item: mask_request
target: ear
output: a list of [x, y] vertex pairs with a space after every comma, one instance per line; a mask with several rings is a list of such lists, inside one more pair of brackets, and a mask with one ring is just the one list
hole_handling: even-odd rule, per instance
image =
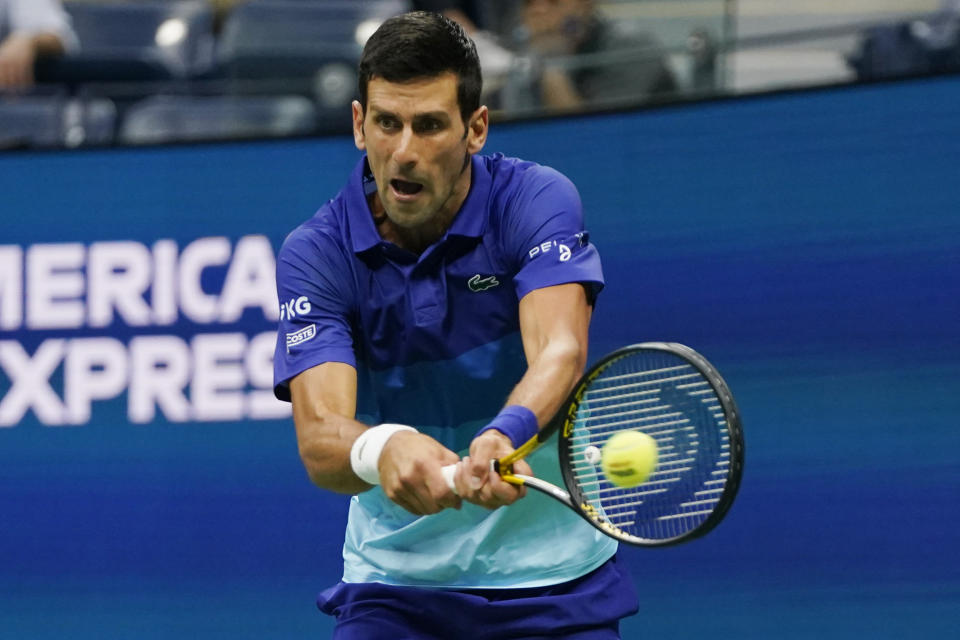
[[355, 99], [352, 103], [352, 110], [353, 132], [356, 147], [361, 151], [366, 150], [364, 128], [364, 111], [362, 105]]
[[477, 154], [484, 146], [486, 141], [489, 128], [489, 109], [485, 106], [480, 106], [472, 115], [468, 123], [467, 142], [467, 151], [471, 154]]

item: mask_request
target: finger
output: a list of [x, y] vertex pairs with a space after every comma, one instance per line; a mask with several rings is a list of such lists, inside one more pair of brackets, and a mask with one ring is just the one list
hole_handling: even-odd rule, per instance
[[[513, 466], [515, 474], [525, 475], [530, 476], [534, 475], [533, 471], [529, 464], [524, 460], [518, 460]], [[517, 499], [524, 497], [527, 492], [527, 487], [524, 485], [510, 485], [519, 491], [516, 498]]]
[[487, 474], [478, 485], [478, 479], [473, 474], [474, 465], [480, 463], [475, 459], [468, 456], [462, 460], [455, 478], [455, 482], [459, 493], [464, 500], [488, 508], [495, 508], [501, 505], [498, 501], [493, 501], [489, 490], [485, 488], [487, 477], [497, 474], [491, 474], [487, 465], [482, 465]]
[[451, 490], [444, 477], [440, 466], [434, 466], [425, 469], [411, 477], [399, 477], [396, 482], [390, 485], [394, 487], [393, 498], [389, 492], [387, 496], [415, 515], [425, 515], [437, 513], [447, 508], [459, 509], [462, 505], [461, 498]]
[[[497, 508], [506, 504], [504, 497], [506, 491], [502, 485], [505, 484], [497, 473], [489, 473], [482, 486], [472, 490], [467, 499], [479, 505], [492, 509]], [[468, 481], [473, 479], [471, 476]]]
[[491, 461], [508, 454], [513, 450], [509, 440], [497, 431], [489, 431], [472, 441], [470, 456], [472, 461], [471, 473], [476, 479], [472, 481], [473, 488], [479, 489], [487, 481], [487, 477], [491, 472]]
[[382, 486], [384, 493], [388, 499], [414, 515], [424, 515], [422, 508], [416, 496], [402, 490], [391, 489], [391, 485], [384, 483]]
[[[511, 504], [526, 495], [527, 490], [525, 485], [508, 482], [502, 478], [499, 474], [492, 473], [487, 485], [491, 498], [503, 504]], [[521, 460], [516, 462], [511, 466], [510, 473], [522, 475], [533, 475], [532, 469], [526, 461]]]
[[394, 473], [381, 477], [381, 484], [383, 492], [389, 499], [414, 515], [425, 515], [438, 512], [440, 508], [432, 498], [425, 482], [421, 479], [407, 477]]
[[485, 457], [481, 456], [468, 456], [464, 458], [464, 474], [468, 495], [473, 495], [485, 485], [490, 474], [489, 463], [489, 459]]
[[531, 476], [534, 475], [532, 469], [528, 463], [524, 460], [519, 460], [513, 464], [513, 470], [514, 474], [527, 475]]
[[396, 502], [415, 515], [428, 515], [437, 513], [443, 509], [433, 498], [427, 490], [417, 492], [412, 492], [398, 497]]
[[485, 489], [489, 492], [490, 500], [503, 505], [515, 502], [524, 493], [524, 487], [512, 484], [505, 481], [497, 474], [491, 474]]
[[451, 508], [457, 510], [461, 509], [462, 505], [462, 498], [450, 492], [450, 496], [448, 496], [438, 499], [437, 505], [443, 509]]
[[479, 503], [480, 498], [478, 493], [485, 483], [487, 470], [481, 477], [474, 474], [477, 473], [483, 473], [484, 469], [478, 467], [483, 467], [478, 463], [477, 459], [470, 456], [466, 456], [461, 460], [454, 478], [457, 491], [461, 497], [471, 502]]
[[388, 496], [390, 500], [410, 513], [417, 516], [426, 515], [421, 506], [415, 500], [410, 500], [404, 496], [396, 495], [392, 497]]
[[448, 484], [446, 479], [441, 471], [437, 470], [428, 476], [427, 483], [429, 488], [434, 502], [441, 509], [449, 508], [460, 509], [462, 502], [460, 496], [451, 489]]

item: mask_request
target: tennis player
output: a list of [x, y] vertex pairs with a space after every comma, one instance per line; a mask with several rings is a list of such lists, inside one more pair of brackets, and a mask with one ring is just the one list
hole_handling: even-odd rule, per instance
[[[616, 544], [555, 501], [506, 483], [488, 469], [490, 460], [508, 453], [531, 436], [556, 411], [584, 368], [592, 303], [603, 285], [599, 256], [583, 228], [580, 198], [571, 182], [553, 169], [501, 155], [479, 155], [488, 134], [488, 109], [480, 105], [481, 75], [475, 47], [459, 25], [437, 14], [416, 12], [388, 19], [366, 43], [359, 69], [359, 100], [352, 105], [354, 139], [363, 154], [341, 192], [288, 236], [278, 256], [277, 283], [282, 312], [275, 361], [275, 393], [291, 402], [301, 458], [312, 481], [325, 489], [352, 495], [346, 532], [343, 581], [319, 594], [319, 608], [338, 619], [334, 638], [345, 640], [472, 638], [564, 638], [591, 640], [619, 638], [619, 619], [636, 611], [637, 599], [632, 582], [615, 560]], [[516, 469], [559, 482], [555, 452], [545, 445]], [[458, 462], [455, 493], [448, 488], [440, 467]]]

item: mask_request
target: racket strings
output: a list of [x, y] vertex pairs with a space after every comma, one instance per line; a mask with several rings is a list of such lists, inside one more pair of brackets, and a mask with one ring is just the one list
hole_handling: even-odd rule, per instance
[[[614, 362], [596, 377], [582, 397], [573, 430], [569, 436], [568, 461], [581, 496], [600, 516], [627, 536], [656, 541], [675, 538], [695, 529], [711, 514], [724, 492], [730, 464], [729, 434], [723, 407], [710, 383], [699, 370], [677, 356], [663, 353], [635, 352]], [[654, 438], [658, 446], [658, 464], [645, 483], [633, 488], [617, 487], [606, 479], [599, 464], [587, 453], [587, 447], [601, 447], [614, 434], [625, 430], [640, 430]]]

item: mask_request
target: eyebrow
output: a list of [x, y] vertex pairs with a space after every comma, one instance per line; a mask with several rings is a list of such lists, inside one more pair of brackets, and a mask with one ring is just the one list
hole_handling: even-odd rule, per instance
[[[435, 111], [420, 112], [413, 114], [413, 119], [433, 118], [440, 120], [449, 120], [449, 115], [446, 111], [440, 110]], [[398, 114], [390, 110], [379, 107], [372, 103], [369, 106], [370, 111], [378, 114], [399, 117]]]

